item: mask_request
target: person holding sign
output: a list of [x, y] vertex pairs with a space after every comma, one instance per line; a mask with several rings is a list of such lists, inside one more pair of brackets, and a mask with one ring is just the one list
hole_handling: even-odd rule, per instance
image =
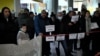
[[[92, 34], [91, 33], [93, 40], [93, 47], [92, 45], [93, 51], [93, 55], [97, 54], [95, 55], [98, 56], [100, 55], [100, 53], [98, 55], [98, 52], [100, 52], [100, 44], [99, 45], [100, 41], [100, 32], [96, 32]], [[99, 27], [91, 30], [93, 31], [100, 31], [100, 15], [98, 11], [95, 11], [92, 19], [92, 22], [97, 24], [98, 26]]]
[[79, 27], [80, 25], [79, 29], [80, 27], [80, 32], [86, 32], [86, 34], [85, 38], [81, 40], [81, 47], [83, 52], [83, 56], [91, 56], [90, 53], [90, 41], [92, 40], [89, 33], [90, 33], [91, 29], [91, 20], [92, 18], [89, 11], [85, 11], [85, 16], [81, 16], [81, 18], [79, 20]]
[[48, 56], [49, 56], [50, 52], [50, 44], [51, 43], [47, 42], [46, 43], [45, 36], [42, 35], [49, 35], [49, 33], [46, 33], [45, 26], [50, 24], [49, 19], [47, 15], [47, 12], [44, 10], [42, 10], [41, 13], [42, 14], [40, 14], [35, 17], [34, 24], [36, 35], [39, 36], [37, 35], [43, 36], [42, 41], [42, 56], [45, 56], [43, 55]]
[[58, 40], [58, 46], [56, 48], [57, 56], [60, 56], [60, 48], [59, 50], [60, 43], [61, 43], [64, 49], [65, 55], [66, 56], [67, 56], [67, 44], [65, 38], [64, 40], [65, 36], [64, 35], [60, 35], [60, 34], [64, 34], [63, 27], [64, 27], [63, 24], [63, 20], [62, 22], [63, 18], [63, 13], [62, 12], [58, 12], [57, 15], [57, 17], [53, 16], [55, 21], [51, 21], [53, 22], [51, 23], [55, 25], [55, 32], [52, 33], [57, 34], [56, 39], [57, 42]]
[[[78, 32], [78, 24], [77, 23], [78, 20], [77, 21], [75, 17], [73, 19], [72, 16], [75, 16], [77, 14], [74, 11], [71, 11], [64, 17], [63, 24], [64, 24], [64, 31], [66, 34], [77, 33]], [[73, 39], [70, 39], [70, 38], [68, 39], [69, 36], [66, 36], [66, 39], [68, 44], [68, 51], [70, 56], [72, 51], [73, 52], [73, 44], [74, 44], [74, 49], [78, 49], [76, 48], [76, 43], [77, 43], [76, 37], [74, 36]], [[76, 35], [76, 34], [73, 34]], [[77, 18], [78, 19], [78, 18]], [[75, 38], [74, 37], [75, 37]]]

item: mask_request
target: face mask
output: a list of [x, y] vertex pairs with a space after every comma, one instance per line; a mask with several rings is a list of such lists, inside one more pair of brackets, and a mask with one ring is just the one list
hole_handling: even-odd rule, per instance
[[62, 17], [58, 17], [59, 20], [62, 20]]
[[21, 31], [26, 32], [26, 29], [21, 28]]

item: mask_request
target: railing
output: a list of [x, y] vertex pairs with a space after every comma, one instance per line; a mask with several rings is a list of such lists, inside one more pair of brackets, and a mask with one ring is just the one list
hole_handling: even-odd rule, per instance
[[7, 44], [0, 44], [0, 56], [41, 56], [41, 52], [42, 48], [41, 49], [42, 43], [42, 38], [43, 37], [39, 36], [35, 38], [26, 43], [21, 45]]

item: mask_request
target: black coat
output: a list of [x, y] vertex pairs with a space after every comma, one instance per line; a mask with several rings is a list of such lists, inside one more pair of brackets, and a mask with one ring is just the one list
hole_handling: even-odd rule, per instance
[[79, 25], [80, 32], [86, 32], [86, 27], [85, 16], [81, 16], [79, 19], [78, 23]]
[[[77, 21], [75, 25], [72, 21], [71, 23], [71, 17], [70, 17], [67, 15], [66, 15], [63, 20], [64, 28], [64, 32], [67, 33], [75, 33], [79, 32], [79, 26]], [[74, 24], [71, 26], [67, 25], [70, 23]]]
[[7, 20], [2, 16], [4, 15], [0, 15], [0, 44], [12, 44], [10, 43], [15, 44], [17, 43], [17, 39], [16, 41], [17, 38], [16, 38], [18, 30], [18, 28], [16, 24], [15, 24], [13, 19], [9, 17], [8, 19], [8, 23]]
[[[96, 54], [96, 52], [100, 52], [100, 32], [96, 32], [92, 34], [93, 40], [93, 50]], [[98, 24], [99, 28], [92, 30], [93, 31], [100, 31], [100, 21], [100, 17], [97, 17], [93, 16], [92, 22], [96, 22]]]

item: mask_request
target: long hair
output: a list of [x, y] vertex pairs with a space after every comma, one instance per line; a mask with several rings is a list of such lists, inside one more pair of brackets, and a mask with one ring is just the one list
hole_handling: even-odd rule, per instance
[[12, 18], [12, 15], [10, 9], [7, 7], [3, 7], [1, 13], [3, 18], [4, 16], [4, 10], [7, 9], [8, 9], [10, 14], [8, 18], [10, 18], [8, 19]]

